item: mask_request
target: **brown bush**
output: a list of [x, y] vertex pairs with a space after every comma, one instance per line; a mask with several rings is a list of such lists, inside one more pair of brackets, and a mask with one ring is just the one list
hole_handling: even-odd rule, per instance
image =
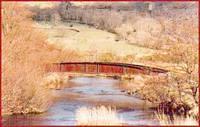
[[[146, 82], [146, 86], [140, 91], [144, 92], [140, 92], [146, 97], [151, 100], [155, 100], [159, 103], [163, 103], [161, 104], [166, 106], [164, 107], [169, 107], [175, 104], [176, 106], [174, 113], [175, 112], [179, 112], [180, 108], [184, 109], [185, 113], [193, 112], [193, 113], [191, 114], [198, 118], [196, 110], [194, 114], [193, 111], [199, 103], [198, 98], [198, 48], [197, 44], [194, 43], [190, 44], [179, 43], [175, 44], [170, 47], [166, 52], [166, 53], [161, 54], [161, 53], [154, 54], [153, 56], [149, 56], [147, 59], [154, 61], [159, 61], [169, 63], [171, 63], [173, 68], [174, 68], [168, 77], [164, 81], [166, 82], [164, 82], [159, 78], [153, 78]], [[157, 93], [161, 91], [163, 92], [159, 93]], [[162, 95], [162, 98], [159, 97]], [[165, 105], [167, 104], [168, 106]]]
[[25, 7], [20, 6], [16, 3], [10, 2], [3, 2], [2, 11], [2, 30], [3, 34], [2, 41], [2, 110], [3, 114], [18, 113], [37, 112], [41, 112], [47, 109], [50, 103], [49, 93], [46, 89], [41, 82], [44, 74], [44, 64], [52, 62], [54, 57], [51, 53], [55, 51], [45, 43], [46, 38], [43, 33], [33, 28], [31, 19], [29, 18], [31, 13], [24, 8]]
[[185, 74], [180, 75], [169, 73], [169, 75], [168, 76], [160, 77], [155, 77], [155, 76], [150, 78], [145, 81], [145, 85], [138, 90], [137, 93], [143, 98], [158, 105], [158, 109], [163, 111], [163, 112], [167, 114], [172, 115], [176, 114], [177, 115], [181, 115], [185, 116], [189, 115], [193, 117], [198, 118], [198, 113], [196, 110], [197, 105], [198, 107], [198, 102], [195, 101], [195, 98], [192, 87], [191, 89], [191, 84], [188, 83], [184, 80], [187, 80], [187, 76], [183, 75]]

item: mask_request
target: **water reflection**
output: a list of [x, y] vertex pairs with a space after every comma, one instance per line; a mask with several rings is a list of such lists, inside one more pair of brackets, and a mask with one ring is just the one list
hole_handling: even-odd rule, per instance
[[110, 105], [116, 107], [119, 118], [123, 118], [126, 125], [155, 125], [158, 123], [153, 119], [153, 111], [145, 108], [149, 105], [144, 101], [132, 96], [128, 96], [124, 93], [122, 93], [119, 86], [121, 82], [119, 80], [104, 78], [78, 77], [71, 79], [68, 83], [73, 87], [66, 88], [62, 90], [56, 90], [52, 91], [56, 101], [50, 108], [47, 112], [40, 114], [15, 115], [9, 116], [5, 116], [3, 119], [3, 125], [6, 126], [16, 125], [20, 126], [29, 125], [76, 125], [75, 114], [76, 110], [82, 106], [86, 107], [90, 107], [98, 105]]

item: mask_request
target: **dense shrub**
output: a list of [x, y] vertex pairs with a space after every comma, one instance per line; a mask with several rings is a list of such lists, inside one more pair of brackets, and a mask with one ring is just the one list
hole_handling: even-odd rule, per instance
[[3, 34], [2, 45], [2, 110], [3, 114], [18, 113], [37, 112], [41, 112], [47, 109], [50, 103], [50, 95], [43, 83], [43, 77], [45, 73], [44, 65], [53, 61], [55, 57], [51, 54], [56, 54], [52, 47], [49, 47], [45, 42], [46, 38], [43, 33], [33, 28], [32, 21], [29, 17], [30, 17], [31, 13], [23, 7], [18, 5], [17, 3], [10, 2], [4, 2], [2, 8], [2, 30]]
[[149, 100], [151, 102], [156, 103], [159, 105], [158, 109], [163, 111], [164, 113], [172, 115], [174, 114], [179, 115], [185, 116], [190, 115], [193, 117], [198, 118], [198, 111], [196, 111], [196, 107], [198, 106], [198, 102], [196, 102], [196, 96], [198, 96], [195, 92], [193, 88], [192, 89], [193, 85], [183, 80], [185, 78], [187, 78], [184, 74], [180, 76], [181, 75], [177, 76], [176, 74], [170, 74], [169, 76], [165, 77], [154, 77], [150, 78], [146, 81], [144, 86], [138, 90], [139, 95], [145, 99]]

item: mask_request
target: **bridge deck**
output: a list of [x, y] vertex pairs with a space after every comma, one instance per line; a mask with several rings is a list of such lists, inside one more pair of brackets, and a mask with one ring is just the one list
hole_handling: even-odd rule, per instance
[[163, 69], [152, 67], [140, 65], [131, 64], [121, 63], [100, 62], [99, 62], [68, 62], [64, 63], [55, 63], [51, 65], [47, 65], [46, 70], [52, 72], [69, 72], [86, 73], [93, 73], [97, 74], [101, 73], [106, 74], [121, 74], [119, 75], [126, 74], [144, 74], [153, 75], [162, 73], [167, 73], [168, 71]]

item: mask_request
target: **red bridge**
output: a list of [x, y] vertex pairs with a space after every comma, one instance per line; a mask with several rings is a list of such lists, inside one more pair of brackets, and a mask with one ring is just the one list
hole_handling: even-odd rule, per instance
[[77, 73], [102, 74], [113, 74], [117, 75], [130, 74], [144, 74], [151, 75], [164, 74], [168, 72], [168, 71], [163, 69], [146, 66], [140, 65], [131, 64], [119, 63], [100, 62], [99, 62], [68, 62], [64, 63], [55, 63], [51, 65], [47, 65], [45, 69], [49, 72], [70, 72]]

